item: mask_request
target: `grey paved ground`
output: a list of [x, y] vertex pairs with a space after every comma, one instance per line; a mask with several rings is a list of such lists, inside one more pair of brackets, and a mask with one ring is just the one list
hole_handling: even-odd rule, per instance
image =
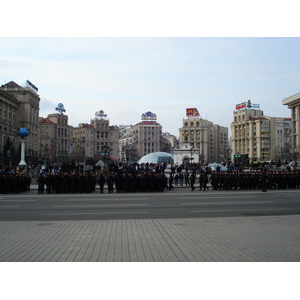
[[300, 261], [300, 236], [299, 231], [300, 215], [288, 216], [248, 217], [186, 219], [144, 220], [77, 221], [55, 221], [51, 222], [25, 221], [16, 222], [8, 221], [0, 222], [0, 262], [7, 262], [215, 262], [243, 262], [247, 261], [270, 262], [291, 262]]

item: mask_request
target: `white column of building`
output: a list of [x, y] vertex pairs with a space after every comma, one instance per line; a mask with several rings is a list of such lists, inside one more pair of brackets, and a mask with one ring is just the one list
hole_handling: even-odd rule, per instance
[[254, 136], [253, 123], [251, 122], [249, 122], [249, 160], [250, 162], [254, 160]]
[[255, 122], [256, 124], [256, 138], [257, 144], [256, 142], [257, 150], [257, 156], [258, 160], [262, 161], [263, 160], [262, 157], [263, 156], [262, 153], [263, 146], [262, 146], [261, 129], [261, 123], [259, 120]]

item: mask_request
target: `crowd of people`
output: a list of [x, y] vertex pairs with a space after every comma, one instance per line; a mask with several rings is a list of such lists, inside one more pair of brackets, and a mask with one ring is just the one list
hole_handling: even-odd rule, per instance
[[211, 178], [211, 185], [214, 190], [235, 190], [239, 189], [244, 190], [261, 190], [265, 191], [268, 189], [299, 189], [300, 185], [300, 173], [295, 171], [284, 171], [270, 172], [263, 170], [252, 172], [231, 172], [233, 173], [223, 172], [218, 173], [216, 172], [212, 173]]
[[152, 173], [137, 174], [135, 173], [122, 173], [109, 173], [107, 177], [102, 173], [98, 176], [92, 173], [86, 174], [81, 173], [79, 174], [74, 173], [72, 174], [65, 173], [63, 174], [57, 173], [54, 175], [50, 173], [45, 176], [44, 175], [40, 175], [37, 180], [38, 186], [38, 193], [42, 194], [46, 193], [50, 194], [51, 193], [90, 193], [95, 192], [98, 183], [100, 193], [104, 193], [104, 188], [107, 187], [108, 192], [111, 193], [115, 192], [118, 193], [141, 192], [163, 192], [167, 184], [167, 176], [163, 173], [156, 174]]
[[0, 176], [0, 194], [9, 194], [13, 193], [15, 194], [28, 191], [30, 190], [31, 179], [29, 175], [28, 174], [10, 173], [1, 173]]
[[[97, 191], [103, 194], [105, 190], [109, 193], [162, 192], [180, 186], [187, 186], [191, 188], [191, 192], [195, 190], [195, 184], [201, 192], [208, 190], [210, 186], [214, 190], [251, 190], [260, 189], [264, 191], [268, 189], [291, 189], [300, 188], [300, 173], [289, 169], [271, 172], [263, 169], [248, 171], [242, 170], [244, 169], [221, 171], [220, 167], [213, 171], [209, 166], [193, 166], [188, 169], [181, 165], [171, 165], [166, 173], [166, 164], [121, 164], [112, 162], [101, 169], [93, 167], [85, 168], [80, 166], [73, 170], [68, 170], [68, 172], [62, 172], [59, 168], [42, 165], [37, 168], [38, 176], [36, 180], [39, 194], [78, 193], [91, 193]], [[15, 172], [2, 172], [0, 175], [0, 194], [27, 192], [29, 190], [32, 179], [29, 175], [28, 168], [21, 170], [16, 167]]]

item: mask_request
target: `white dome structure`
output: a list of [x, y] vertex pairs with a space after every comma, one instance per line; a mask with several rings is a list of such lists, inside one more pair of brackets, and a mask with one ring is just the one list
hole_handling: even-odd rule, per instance
[[164, 152], [153, 152], [155, 153], [151, 153], [144, 156], [138, 161], [139, 164], [150, 163], [159, 163], [157, 164], [165, 163], [166, 165], [169, 164], [174, 163], [174, 159], [172, 154]]

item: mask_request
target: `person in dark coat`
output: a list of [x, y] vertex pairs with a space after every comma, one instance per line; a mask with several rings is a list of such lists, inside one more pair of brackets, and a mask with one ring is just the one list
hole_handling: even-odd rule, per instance
[[16, 194], [20, 192], [21, 190], [21, 182], [19, 174], [15, 174], [12, 178], [13, 188], [14, 193]]
[[114, 179], [114, 177], [111, 173], [107, 178], [108, 189], [109, 193], [113, 193]]
[[266, 172], [264, 171], [263, 171], [261, 176], [261, 180], [262, 192], [267, 192], [268, 180], [268, 176]]
[[46, 187], [46, 191], [49, 195], [51, 193], [53, 184], [53, 175], [50, 173], [48, 173], [46, 179], [45, 178]]
[[208, 178], [207, 173], [204, 173], [203, 177], [204, 176], [203, 188], [204, 192], [207, 188], [208, 191], [209, 188], [207, 186], [208, 182]]
[[43, 175], [41, 173], [37, 180], [38, 186], [38, 194], [44, 193], [44, 188], [45, 180]]
[[70, 178], [70, 183], [71, 193], [77, 193], [78, 191], [78, 176], [75, 174], [73, 174]]
[[179, 173], [179, 178], [180, 186], [184, 186], [183, 185], [184, 176], [182, 172]]
[[193, 172], [190, 177], [191, 192], [192, 191], [196, 190], [195, 189], [194, 184], [195, 184], [196, 176], [194, 172]]
[[174, 177], [175, 185], [176, 186], [178, 186], [179, 175], [177, 172]]
[[190, 186], [190, 177], [188, 171], [188, 169], [186, 169], [185, 176], [184, 175], [185, 179], [185, 182], [186, 186]]
[[65, 174], [61, 175], [61, 192], [64, 193], [68, 193], [68, 187], [69, 183], [68, 185], [69, 178], [67, 173], [63, 173]]
[[104, 178], [103, 174], [100, 174], [98, 181], [98, 183], [100, 187], [100, 193], [103, 193], [104, 191], [105, 177]]
[[200, 173], [199, 180], [199, 191], [201, 191], [204, 186], [204, 174], [202, 173]]
[[174, 177], [172, 172], [169, 177], [169, 187], [170, 191], [172, 188], [174, 191], [173, 181]]
[[60, 193], [61, 189], [61, 175], [58, 173], [56, 173], [54, 177], [54, 190], [56, 194]]

